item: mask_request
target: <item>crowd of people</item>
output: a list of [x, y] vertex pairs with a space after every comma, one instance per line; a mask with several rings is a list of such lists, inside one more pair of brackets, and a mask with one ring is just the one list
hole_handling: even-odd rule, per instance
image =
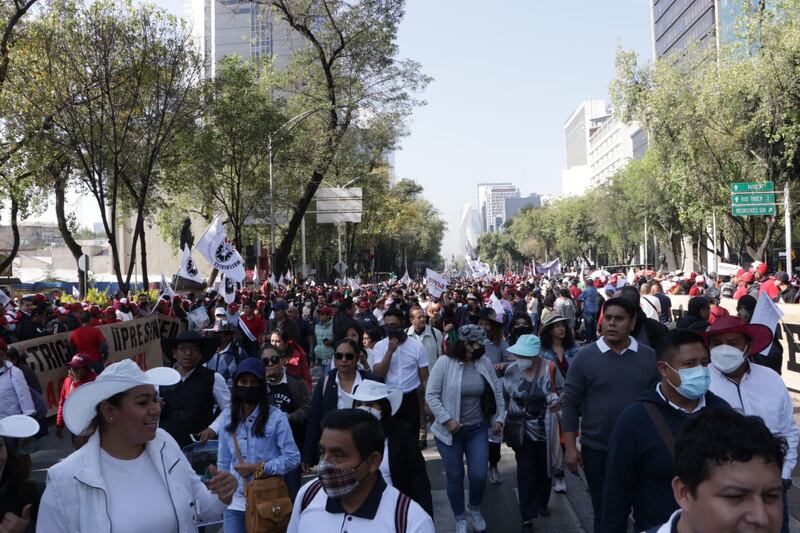
[[[798, 432], [788, 391], [780, 375], [783, 353], [770, 328], [749, 322], [762, 292], [777, 303], [794, 303], [797, 291], [784, 273], [769, 274], [763, 262], [730, 278], [707, 274], [610, 273], [526, 278], [511, 275], [481, 280], [452, 279], [446, 290], [435, 296], [420, 282], [330, 286], [311, 283], [241, 288], [230, 302], [213, 290], [148, 300], [146, 295], [120, 295], [107, 307], [61, 302], [58, 294], [22, 296], [7, 306], [0, 334], [0, 531], [193, 531], [197, 522], [221, 517], [225, 532], [264, 531], [434, 531], [431, 486], [423, 454], [431, 436], [443, 464], [447, 496], [458, 533], [492, 530], [480, 510], [487, 484], [504, 483], [499, 467], [503, 443], [514, 451], [522, 531], [533, 531], [537, 517], [550, 515], [551, 493], [567, 493], [566, 471], [583, 471], [591, 498], [595, 532], [626, 532], [631, 516], [636, 531], [723, 531], [740, 526], [788, 532], [787, 492], [797, 459]], [[68, 333], [71, 356], [58, 401], [56, 436], [70, 435], [75, 452], [49, 470], [45, 491], [31, 482], [19, 440], [42, 432], [18, 429], [26, 415], [45, 423], [36, 399], [43, 391], [24, 354], [9, 344], [55, 333]], [[154, 314], [176, 318], [187, 326], [177, 337], [162, 339], [164, 366], [144, 372], [130, 360], [110, 362], [108, 345], [96, 326]], [[181, 450], [216, 441], [217, 461], [199, 472]], [[688, 309], [678, 318], [667, 294], [690, 296]], [[719, 304], [723, 298], [737, 299], [736, 317]]]

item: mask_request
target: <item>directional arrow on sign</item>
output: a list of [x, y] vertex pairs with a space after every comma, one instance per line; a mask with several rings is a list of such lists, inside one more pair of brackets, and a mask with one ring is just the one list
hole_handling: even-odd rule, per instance
[[342, 261], [340, 261], [335, 264], [333, 268], [338, 273], [340, 277], [343, 276], [348, 269], [348, 266]]

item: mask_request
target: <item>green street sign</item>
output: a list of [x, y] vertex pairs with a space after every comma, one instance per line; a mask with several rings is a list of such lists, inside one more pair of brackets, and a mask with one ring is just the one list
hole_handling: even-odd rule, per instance
[[770, 182], [750, 182], [734, 183], [730, 184], [731, 192], [736, 193], [761, 192], [770, 191], [774, 191], [774, 182], [768, 181]]
[[775, 194], [769, 193], [757, 194], [744, 193], [746, 194], [736, 194], [732, 195], [732, 204], [737, 205], [762, 204], [775, 203]]
[[774, 205], [764, 206], [732, 205], [732, 216], [775, 216], [776, 212], [776, 208]]

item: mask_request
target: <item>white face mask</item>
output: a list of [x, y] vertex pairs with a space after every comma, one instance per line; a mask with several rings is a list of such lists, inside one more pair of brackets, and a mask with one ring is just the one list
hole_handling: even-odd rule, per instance
[[521, 357], [516, 360], [518, 365], [519, 369], [524, 371], [525, 370], [530, 369], [532, 366], [533, 360], [530, 358], [525, 358]]
[[721, 345], [711, 349], [710, 352], [711, 363], [720, 371], [725, 374], [731, 373], [738, 369], [743, 364], [745, 357], [745, 352], [736, 347], [728, 345]]
[[366, 405], [362, 405], [357, 408], [368, 412], [373, 415], [376, 419], [381, 420], [382, 416], [382, 411]]

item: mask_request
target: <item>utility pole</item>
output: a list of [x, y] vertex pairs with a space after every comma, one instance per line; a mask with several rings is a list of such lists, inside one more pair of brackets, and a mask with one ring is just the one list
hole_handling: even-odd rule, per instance
[[791, 254], [792, 250], [792, 235], [790, 211], [790, 199], [789, 182], [787, 181], [785, 185], [784, 192], [785, 229], [786, 264], [786, 272], [791, 277], [793, 275], [792, 260]]

